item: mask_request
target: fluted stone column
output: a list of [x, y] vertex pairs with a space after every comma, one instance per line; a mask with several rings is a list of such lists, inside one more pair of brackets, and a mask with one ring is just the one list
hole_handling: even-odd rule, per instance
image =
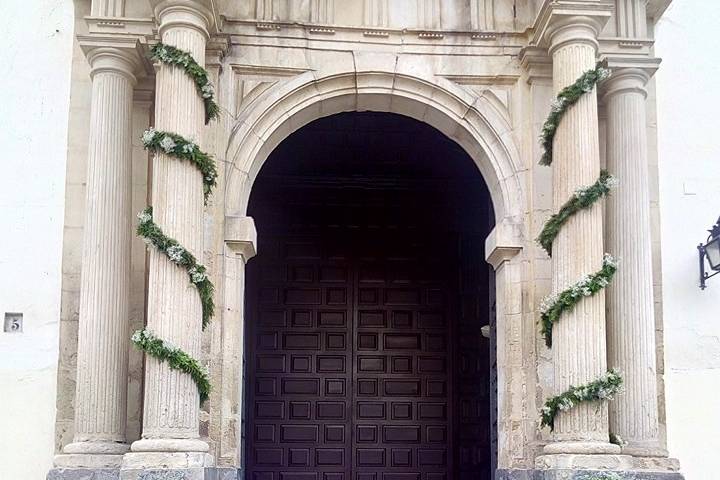
[[133, 54], [117, 48], [104, 47], [91, 50], [87, 55], [91, 66], [92, 92], [89, 137], [86, 208], [80, 294], [75, 411], [75, 430], [73, 440], [56, 459], [56, 465], [66, 467], [88, 467], [95, 468], [119, 466], [123, 455], [129, 449], [125, 442], [129, 329], [130, 256], [132, 234], [131, 215], [131, 123], [135, 62]]
[[[145, 374], [144, 416], [142, 439], [132, 444], [132, 452], [124, 457], [123, 470], [140, 470], [150, 468], [195, 468], [208, 466], [212, 461], [207, 443], [199, 439], [199, 394], [192, 377], [146, 355]], [[202, 309], [198, 291], [188, 280], [186, 271], [174, 264], [163, 254], [151, 247], [149, 262], [148, 328], [161, 338], [174, 344], [195, 358], [201, 358]], [[152, 187], [152, 200], [154, 220], [167, 235], [174, 238], [201, 261], [202, 255], [203, 185], [201, 173], [190, 163], [159, 153], [153, 158]], [[204, 105], [193, 81], [181, 68], [160, 64], [157, 71], [155, 129], [173, 132], [202, 144], [201, 134], [204, 123]], [[180, 0], [155, 2], [155, 15], [160, 25], [159, 30], [162, 42], [190, 52], [199, 64], [203, 66], [211, 14], [200, 1]]]
[[649, 188], [647, 157], [646, 92], [645, 87], [650, 75], [647, 70], [639, 68], [622, 68], [613, 70], [613, 76], [604, 84], [607, 115], [607, 169], [621, 180], [619, 186], [607, 201], [607, 237], [609, 250], [619, 257], [622, 264], [607, 292], [609, 363], [623, 371], [627, 391], [610, 404], [610, 430], [628, 443], [623, 449], [624, 453], [642, 456], [666, 456], [667, 452], [661, 447], [658, 416], [654, 311]]
[[[570, 311], [563, 314], [553, 331], [554, 395], [564, 392], [572, 385], [585, 384], [600, 377], [606, 370], [605, 298], [602, 291], [593, 297], [585, 298]], [[597, 103], [596, 91], [582, 95], [578, 102], [568, 110], [560, 123], [554, 142], [553, 181], [553, 207], [556, 212], [574, 193], [576, 187], [590, 185], [596, 181], [600, 173]], [[552, 267], [552, 284], [554, 292], [560, 292], [587, 274], [593, 273], [601, 268], [603, 256], [603, 221], [601, 204], [596, 205], [571, 217], [563, 227], [553, 244]], [[596, 39], [602, 25], [596, 18], [583, 16], [568, 16], [552, 24], [548, 33], [553, 65], [553, 84], [556, 92], [573, 83], [584, 72], [595, 67], [598, 44]], [[578, 405], [567, 412], [560, 412], [555, 421], [554, 442], [545, 447], [545, 453], [618, 453], [620, 448], [608, 442], [608, 412], [606, 403], [591, 402]]]

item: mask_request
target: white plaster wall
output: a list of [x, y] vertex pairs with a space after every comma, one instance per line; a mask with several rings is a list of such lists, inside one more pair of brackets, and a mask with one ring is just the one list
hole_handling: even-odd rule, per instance
[[688, 480], [717, 480], [717, 453], [720, 449], [720, 277], [710, 280], [706, 291], [698, 289], [698, 265], [696, 245], [706, 238], [706, 231], [720, 215], [720, 125], [718, 121], [720, 64], [717, 60], [720, 43], [717, 29], [720, 24], [720, 3], [703, 0], [676, 0], [658, 24], [656, 53], [665, 60], [657, 76], [659, 160], [660, 174], [660, 202], [662, 237], [662, 251], [668, 442], [671, 456], [678, 457]]
[[25, 316], [23, 333], [0, 333], [0, 479], [42, 480], [51, 466], [54, 447], [54, 429], [61, 283], [61, 256], [73, 17], [73, 3], [69, 0], [1, 0], [0, 5], [0, 28], [3, 40], [0, 56], [3, 72], [0, 83], [3, 98], [0, 104], [0, 166], [0, 226], [0, 322], [6, 312], [22, 312]]

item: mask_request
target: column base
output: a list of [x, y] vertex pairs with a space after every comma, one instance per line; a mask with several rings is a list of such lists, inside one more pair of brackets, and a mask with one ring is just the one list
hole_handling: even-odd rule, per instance
[[596, 455], [615, 455], [621, 453], [621, 448], [617, 445], [608, 442], [574, 441], [561, 441], [548, 444], [544, 447], [543, 452], [548, 455], [563, 454]]
[[655, 443], [646, 445], [630, 443], [621, 447], [622, 453], [627, 455], [631, 455], [637, 457], [651, 457], [668, 458], [668, 451]]
[[90, 469], [117, 468], [121, 465], [123, 456], [130, 448], [128, 444], [115, 442], [93, 441], [85, 442], [74, 442], [65, 446], [63, 453], [55, 456], [54, 461], [54, 466], [59, 468], [70, 469]]
[[[242, 479], [242, 471], [232, 467], [207, 467], [202, 469], [167, 469], [145, 470], [138, 472], [135, 478], [146, 480], [183, 480], [187, 479], [214, 480], [238, 480]], [[48, 473], [46, 480], [121, 480], [121, 469], [83, 469], [55, 468]]]

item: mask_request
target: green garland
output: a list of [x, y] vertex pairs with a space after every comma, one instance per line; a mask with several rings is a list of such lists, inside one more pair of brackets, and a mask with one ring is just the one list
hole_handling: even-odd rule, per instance
[[541, 427], [549, 426], [553, 431], [555, 419], [559, 411], [567, 411], [579, 404], [584, 402], [606, 400], [612, 400], [615, 395], [622, 393], [623, 385], [623, 380], [621, 375], [618, 371], [611, 369], [600, 378], [587, 384], [576, 387], [572, 386], [565, 392], [547, 400], [541, 410]]
[[617, 179], [605, 170], [602, 170], [599, 178], [594, 184], [588, 187], [576, 189], [574, 196], [564, 204], [557, 213], [552, 215], [546, 222], [542, 230], [537, 239], [537, 241], [550, 256], [552, 255], [552, 245], [561, 228], [570, 217], [580, 210], [588, 208], [593, 205], [596, 201], [610, 193], [611, 189], [617, 185]]
[[153, 221], [152, 212], [152, 207], [148, 207], [137, 215], [140, 221], [137, 228], [137, 234], [145, 239], [168, 257], [173, 263], [186, 269], [191, 283], [197, 288], [202, 303], [202, 328], [205, 329], [214, 314], [214, 302], [213, 298], [214, 286], [208, 277], [206, 267], [198, 262], [192, 253], [180, 245], [178, 241], [165, 235], [161, 228]]
[[170, 65], [174, 65], [183, 69], [195, 82], [198, 93], [202, 98], [205, 106], [205, 123], [207, 124], [213, 119], [218, 118], [220, 110], [218, 104], [214, 101], [215, 93], [206, 70], [198, 64], [191, 54], [174, 46], [159, 43], [151, 48], [151, 58]]
[[182, 160], [186, 160], [194, 164], [202, 174], [204, 191], [204, 197], [206, 202], [217, 182], [218, 173], [214, 159], [209, 155], [201, 150], [199, 146], [177, 134], [169, 132], [155, 130], [153, 127], [143, 132], [142, 141], [145, 149], [154, 153], [159, 151]]
[[[559, 293], [546, 297], [541, 304], [541, 330], [547, 346], [552, 348], [552, 334], [553, 326], [560, 318], [563, 312], [573, 309], [582, 298], [594, 295], [609, 284], [617, 270], [617, 263], [611, 255], [605, 253], [601, 270], [591, 275], [586, 275], [574, 284]], [[585, 72], [571, 85], [561, 90], [552, 104], [550, 113], [542, 128], [541, 141], [544, 151], [540, 161], [540, 165], [551, 165], [553, 160], [553, 144], [556, 132], [565, 113], [573, 105], [586, 93], [592, 92], [598, 82], [608, 77], [611, 72], [599, 66]], [[548, 426], [554, 431], [556, 414], [561, 411], [566, 411], [583, 402], [613, 399], [615, 395], [621, 392], [623, 380], [619, 373], [611, 369], [599, 379], [578, 387], [571, 386], [568, 391], [547, 400], [541, 411], [541, 427]], [[551, 255], [553, 242], [562, 227], [570, 217], [579, 211], [588, 208], [601, 198], [607, 195], [618, 181], [607, 172], [603, 171], [594, 185], [577, 189], [574, 196], [565, 203], [546, 223], [538, 238], [539, 244]]]
[[137, 331], [132, 335], [131, 340], [135, 346], [162, 362], [167, 362], [170, 368], [189, 374], [197, 386], [200, 398], [200, 404], [208, 399], [211, 387], [207, 372], [196, 360], [179, 348], [157, 337], [147, 329]]
[[[153, 220], [153, 207], [148, 207], [138, 214], [139, 222], [137, 232], [147, 243], [152, 245], [167, 256], [170, 261], [186, 270], [190, 281], [197, 289], [201, 301], [202, 311], [202, 329], [204, 330], [214, 314], [214, 286], [208, 277], [206, 267], [198, 262], [196, 258], [176, 240], [167, 236]], [[179, 159], [191, 162], [200, 172], [202, 176], [205, 204], [217, 182], [217, 170], [214, 160], [194, 143], [175, 133], [155, 130], [151, 128], [142, 135], [143, 146], [154, 153], [161, 152]], [[208, 399], [211, 387], [207, 372], [200, 365], [198, 361], [184, 351], [157, 337], [151, 332], [146, 329], [133, 333], [132, 343], [146, 353], [162, 362], [167, 362], [170, 368], [189, 374], [197, 386], [201, 403]], [[152, 58], [168, 64], [181, 67], [195, 82], [198, 93], [203, 99], [205, 107], [205, 123], [218, 116], [219, 108], [214, 99], [214, 91], [206, 72], [189, 53], [169, 45], [159, 44], [152, 48]]]
[[546, 344], [550, 349], [552, 346], [552, 335], [553, 325], [559, 320], [562, 313], [571, 310], [582, 298], [592, 296], [607, 286], [613, 277], [617, 270], [617, 262], [610, 254], [605, 254], [603, 261], [602, 268], [598, 271], [590, 275], [586, 275], [577, 282], [564, 290], [559, 294], [550, 295], [544, 298], [540, 305], [542, 332]]
[[571, 85], [560, 91], [557, 96], [551, 107], [551, 112], [548, 117], [543, 126], [541, 136], [541, 143], [544, 149], [543, 155], [540, 161], [540, 165], [551, 165], [553, 158], [553, 141], [561, 119], [569, 107], [573, 105], [586, 93], [591, 92], [597, 83], [610, 76], [610, 71], [598, 65], [595, 68], [587, 71], [583, 74]]

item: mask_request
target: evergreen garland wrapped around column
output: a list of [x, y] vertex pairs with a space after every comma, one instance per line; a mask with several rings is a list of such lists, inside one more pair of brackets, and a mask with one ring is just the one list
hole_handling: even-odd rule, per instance
[[[198, 262], [194, 255], [172, 238], [167, 236], [153, 220], [152, 207], [148, 207], [138, 214], [139, 221], [137, 232], [146, 242], [165, 254], [169, 261], [186, 270], [188, 274], [188, 281], [195, 286], [200, 297], [202, 308], [202, 328], [205, 329], [214, 314], [214, 287], [207, 274], [206, 267]], [[144, 132], [142, 139], [145, 149], [153, 153], [162, 152], [181, 161], [189, 161], [198, 169], [202, 176], [205, 202], [217, 183], [217, 169], [214, 159], [200, 149], [198, 145], [176, 133], [155, 130], [151, 128]], [[191, 376], [197, 387], [201, 403], [208, 399], [211, 388], [208, 374], [198, 361], [181, 349], [158, 337], [151, 331], [144, 329], [135, 332], [131, 338], [134, 345], [149, 355], [162, 362], [167, 362], [170, 368], [181, 371]], [[160, 43], [151, 49], [151, 58], [182, 69], [194, 80], [205, 107], [205, 123], [219, 116], [219, 108], [214, 99], [214, 91], [206, 70], [198, 64], [191, 54], [172, 46]]]
[[[561, 314], [575, 307], [582, 299], [596, 294], [609, 284], [617, 270], [617, 261], [609, 254], [605, 254], [602, 267], [598, 272], [588, 274], [561, 292], [549, 295], [541, 302], [541, 330], [547, 346], [552, 347], [552, 325], [560, 320]], [[552, 104], [550, 113], [542, 128], [541, 141], [544, 151], [540, 161], [541, 165], [551, 165], [553, 160], [553, 140], [565, 112], [585, 94], [593, 91], [597, 84], [610, 75], [610, 71], [599, 65], [584, 73], [571, 85], [561, 90]], [[605, 400], [612, 400], [616, 394], [621, 393], [623, 381], [621, 374], [615, 370], [610, 370], [602, 377], [585, 385], [570, 387], [567, 391], [548, 399], [541, 410], [541, 426], [548, 426], [553, 430], [555, 417], [559, 411], [566, 411], [583, 402]], [[550, 217], [545, 224], [537, 240], [544, 250], [551, 256], [553, 242], [562, 227], [571, 216], [584, 209], [590, 208], [595, 202], [608, 195], [617, 184], [617, 179], [603, 170], [595, 184], [585, 187], [578, 187], [574, 195], [561, 207], [560, 211]]]

